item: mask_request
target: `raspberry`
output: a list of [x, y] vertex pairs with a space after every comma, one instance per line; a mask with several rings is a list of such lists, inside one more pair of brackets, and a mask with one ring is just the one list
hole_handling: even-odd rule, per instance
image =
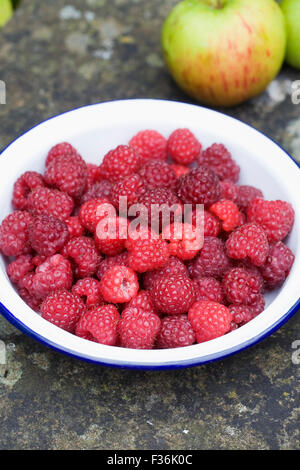
[[77, 150], [70, 144], [66, 142], [63, 142], [58, 144], [51, 148], [47, 156], [46, 163], [46, 167], [50, 165], [56, 157], [61, 156], [65, 156], [71, 154], [76, 154]]
[[234, 202], [238, 205], [236, 201], [238, 196], [238, 187], [230, 180], [222, 180], [224, 181], [220, 181], [221, 189], [221, 198], [224, 199], [230, 200]]
[[16, 284], [27, 274], [35, 268], [34, 263], [33, 263], [31, 255], [20, 255], [13, 261], [7, 265], [6, 271], [11, 281], [12, 282]]
[[255, 266], [261, 266], [266, 260], [269, 250], [269, 244], [266, 235], [260, 226], [255, 224], [249, 223], [238, 228], [230, 234], [226, 244], [227, 253], [231, 258], [238, 259], [249, 259]]
[[151, 290], [156, 280], [160, 278], [170, 277], [180, 275], [188, 277], [188, 272], [186, 267], [183, 262], [176, 257], [170, 256], [166, 263], [162, 268], [148, 272], [144, 273], [143, 278], [143, 282], [144, 286], [147, 290]]
[[84, 226], [81, 223], [79, 216], [72, 216], [70, 217], [69, 217], [64, 221], [67, 226], [69, 234], [69, 238], [79, 237], [80, 236], [84, 234], [85, 230]]
[[101, 260], [101, 255], [97, 251], [95, 245], [94, 240], [88, 237], [80, 236], [81, 237], [76, 237], [68, 241], [68, 242], [65, 246], [63, 251], [65, 255], [72, 259], [73, 263], [74, 271], [77, 278], [90, 277], [94, 275], [98, 267]]
[[242, 326], [246, 324], [251, 320], [253, 319], [253, 314], [250, 307], [249, 307], [245, 305], [230, 305], [228, 308], [232, 316], [233, 320], [233, 322], [239, 326]]
[[243, 223], [243, 217], [239, 210], [237, 206], [233, 201], [229, 200], [222, 200], [217, 202], [211, 206], [209, 210], [217, 216], [222, 222], [222, 229], [227, 232], [231, 231]]
[[204, 243], [199, 255], [193, 260], [188, 263], [187, 265], [189, 272], [192, 279], [196, 279], [204, 277], [214, 277], [218, 279], [222, 277], [225, 272], [231, 267], [231, 262], [226, 253], [225, 248], [224, 242], [218, 238], [212, 237], [204, 237]]
[[87, 174], [86, 185], [85, 189], [88, 190], [97, 182], [98, 182], [99, 176], [99, 169], [98, 165], [90, 163], [88, 163], [86, 164], [87, 170]]
[[35, 215], [41, 214], [43, 213], [54, 216], [62, 220], [69, 218], [73, 210], [74, 204], [72, 198], [68, 195], [58, 190], [55, 190], [44, 187], [40, 187], [33, 190], [29, 195], [27, 200], [28, 206], [28, 211]]
[[15, 211], [6, 217], [2, 222], [0, 228], [0, 249], [4, 255], [9, 256], [16, 256], [28, 253], [30, 249], [28, 241], [28, 227], [32, 220], [32, 216], [28, 212], [24, 211]]
[[224, 303], [224, 296], [222, 286], [220, 282], [214, 278], [210, 277], [202, 277], [204, 278], [197, 279], [193, 281], [194, 283], [195, 297], [195, 301], [206, 300], [212, 301], [220, 303]]
[[18, 287], [18, 294], [31, 309], [37, 312], [39, 311], [42, 300], [29, 293], [27, 289], [25, 288]]
[[44, 186], [44, 181], [42, 175], [36, 172], [31, 171], [27, 171], [18, 178], [14, 185], [13, 192], [12, 204], [15, 209], [22, 210], [27, 210], [27, 199], [30, 192], [37, 187]]
[[252, 186], [246, 185], [240, 185], [242, 186], [237, 186], [237, 196], [235, 201], [237, 205], [241, 210], [245, 211], [248, 206], [253, 199], [259, 197], [263, 198], [263, 194], [262, 191]]
[[41, 314], [43, 318], [57, 326], [69, 332], [74, 332], [75, 326], [84, 312], [85, 308], [83, 303], [80, 298], [66, 290], [62, 290], [49, 294], [48, 296], [41, 305]]
[[89, 277], [79, 280], [73, 285], [72, 289], [72, 293], [82, 298], [87, 308], [95, 307], [103, 303], [103, 299], [101, 294], [99, 281]]
[[124, 266], [128, 267], [128, 252], [126, 251], [118, 255], [105, 258], [100, 264], [98, 269], [97, 272], [97, 277], [101, 280], [105, 272], [109, 269], [114, 266]]
[[155, 309], [160, 312], [167, 314], [179, 314], [187, 312], [195, 300], [194, 282], [185, 276], [178, 275], [164, 278], [158, 278], [154, 283], [150, 293], [151, 299]]
[[140, 169], [139, 173], [144, 180], [146, 186], [150, 189], [154, 189], [160, 187], [164, 187], [172, 189], [175, 189], [177, 182], [177, 178], [174, 172], [170, 166], [166, 162], [157, 160], [153, 160], [148, 162]]
[[158, 316], [151, 312], [144, 311], [139, 308], [126, 308], [121, 315], [121, 319], [119, 322], [118, 327], [120, 338], [120, 344], [122, 347], [134, 349], [152, 349], [154, 345], [155, 340], [160, 329], [161, 322]]
[[139, 198], [145, 190], [144, 181], [142, 177], [138, 174], [134, 174], [129, 176], [123, 180], [119, 182], [114, 185], [111, 191], [111, 200], [114, 206], [119, 210], [119, 197], [127, 197], [127, 208], [131, 207], [132, 205], [137, 203]]
[[76, 326], [75, 333], [79, 337], [102, 344], [113, 346], [117, 344], [118, 336], [117, 326], [120, 316], [118, 311], [114, 305], [106, 305], [94, 308], [84, 313], [80, 319]]
[[292, 229], [294, 222], [294, 211], [291, 205], [287, 202], [279, 200], [273, 201], [266, 201], [261, 198], [256, 198], [252, 200], [247, 209], [247, 215], [249, 222], [253, 222], [259, 224], [265, 232], [269, 241], [282, 241]]
[[228, 308], [216, 302], [202, 300], [195, 303], [190, 309], [188, 313], [188, 318], [196, 335], [197, 344], [214, 339], [223, 335], [230, 331], [232, 316]]
[[170, 164], [170, 168], [172, 169], [175, 174], [177, 178], [179, 178], [184, 175], [188, 173], [189, 173], [190, 169], [187, 167], [183, 165], [172, 163], [174, 164]]
[[84, 194], [81, 199], [81, 204], [82, 204], [92, 199], [105, 199], [109, 200], [110, 198], [111, 192], [113, 185], [110, 181], [105, 180], [101, 180], [103, 181], [97, 182], [87, 190]]
[[115, 303], [122, 303], [130, 301], [134, 297], [135, 297], [139, 289], [139, 285], [137, 276], [133, 270], [124, 266], [114, 266], [107, 270], [104, 274], [101, 279], [100, 284], [100, 289], [103, 297], [105, 301]]
[[251, 310], [254, 319], [254, 317], [255, 317], [264, 311], [265, 305], [265, 300], [263, 295], [262, 294], [258, 294], [255, 299], [252, 303], [248, 305]]
[[61, 190], [74, 198], [79, 198], [85, 190], [87, 178], [87, 168], [86, 164], [79, 154], [73, 154], [71, 154], [58, 156], [47, 166], [44, 177], [47, 184]]
[[125, 243], [127, 236], [128, 220], [123, 218], [116, 217], [114, 218], [107, 218], [98, 224], [95, 233], [95, 244], [98, 250], [102, 253], [106, 255], [114, 256], [120, 254], [125, 248]]
[[261, 293], [262, 289], [262, 284], [261, 277], [252, 271], [242, 268], [233, 268], [225, 273], [222, 283], [223, 288], [226, 296], [229, 303], [238, 304], [250, 305], [257, 300], [257, 295]]
[[238, 181], [240, 172], [240, 168], [232, 158], [230, 153], [223, 144], [217, 144], [215, 143], [200, 154], [198, 160], [199, 164], [206, 166], [212, 169], [216, 173], [220, 180], [230, 180], [234, 182], [234, 183]]
[[217, 237], [220, 231], [220, 223], [219, 221], [214, 215], [207, 211], [204, 211], [204, 236], [206, 237], [208, 236]]
[[149, 160], [166, 160], [167, 156], [167, 141], [161, 134], [154, 130], [144, 130], [139, 132], [130, 140], [129, 145], [131, 147], [139, 154], [141, 158], [141, 162], [143, 163]]
[[175, 222], [163, 230], [162, 235], [163, 239], [168, 240], [169, 242], [170, 255], [176, 256], [182, 260], [189, 260], [195, 257], [203, 245], [203, 237], [201, 231], [196, 229], [192, 224]]
[[65, 244], [69, 237], [69, 233], [67, 225], [59, 219], [53, 216], [45, 214], [41, 214], [33, 219], [28, 228], [29, 240], [32, 248], [39, 254], [49, 256], [59, 252]]
[[154, 270], [163, 267], [166, 263], [170, 255], [168, 246], [167, 242], [161, 239], [157, 238], [150, 233], [147, 239], [127, 240], [125, 245], [129, 251], [128, 262], [129, 266], [134, 270], [141, 273]]
[[80, 209], [79, 216], [81, 222], [83, 226], [91, 232], [95, 232], [98, 222], [110, 214], [112, 208], [111, 204], [108, 200], [103, 198], [104, 199], [92, 199], [86, 202], [82, 205]]
[[161, 229], [163, 225], [171, 223], [176, 219], [182, 217], [182, 206], [176, 194], [170, 189], [164, 187], [160, 187], [155, 189], [148, 189], [139, 197], [138, 203], [143, 205], [147, 212], [141, 214], [140, 216], [144, 218], [145, 216], [145, 223], [151, 224], [152, 229], [157, 232]]
[[267, 258], [265, 264], [261, 266], [260, 271], [264, 279], [267, 288], [272, 289], [280, 286], [284, 282], [288, 275], [293, 264], [295, 257], [291, 250], [286, 245], [279, 241], [270, 245], [270, 250]]
[[32, 261], [35, 267], [38, 266], [46, 261], [47, 257], [48, 256], [41, 255], [37, 255], [32, 258]]
[[200, 143], [191, 131], [187, 129], [177, 129], [170, 135], [168, 140], [167, 147], [168, 153], [170, 157], [178, 163], [186, 165], [191, 163], [196, 160], [200, 153], [202, 147]]
[[172, 316], [168, 316], [163, 318], [161, 322], [161, 329], [158, 335], [157, 340], [157, 348], [160, 349], [175, 348], [189, 346], [195, 343], [196, 337], [191, 325], [186, 315], [174, 315]]
[[211, 169], [204, 167], [193, 168], [187, 175], [181, 177], [179, 184], [178, 193], [179, 198], [186, 204], [188, 203], [195, 204], [203, 204], [208, 206], [219, 200], [221, 192], [220, 184], [217, 176]]
[[[60, 254], [56, 254], [46, 259], [46, 261], [38, 266], [32, 279], [32, 292], [34, 292], [36, 296], [43, 299], [50, 293], [62, 289], [70, 289], [72, 285], [73, 275], [70, 262]], [[22, 286], [26, 288], [26, 285]]]
[[132, 298], [126, 307], [140, 309], [147, 312], [153, 312], [155, 313], [150, 294], [149, 292], [144, 290], [140, 290], [135, 297]]
[[110, 151], [105, 155], [102, 163], [99, 168], [99, 172], [101, 179], [105, 179], [113, 182], [117, 182], [132, 174], [137, 172], [141, 164], [140, 156], [133, 148], [124, 145], [120, 145], [115, 149]]

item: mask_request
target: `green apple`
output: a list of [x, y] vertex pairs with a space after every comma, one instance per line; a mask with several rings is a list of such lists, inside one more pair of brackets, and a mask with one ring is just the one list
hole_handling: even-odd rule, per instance
[[287, 63], [292, 66], [300, 69], [300, 0], [282, 0], [281, 7], [287, 22], [287, 42], [286, 59]]
[[12, 5], [10, 0], [0, 0], [0, 27], [4, 25], [11, 17], [13, 13], [13, 10]]
[[204, 103], [217, 106], [231, 106], [240, 103], [261, 93], [278, 73], [283, 63], [286, 47], [286, 28], [284, 16], [278, 4], [273, 0], [183, 0], [172, 10], [163, 27], [162, 36], [162, 43], [165, 60], [175, 81], [191, 96]]

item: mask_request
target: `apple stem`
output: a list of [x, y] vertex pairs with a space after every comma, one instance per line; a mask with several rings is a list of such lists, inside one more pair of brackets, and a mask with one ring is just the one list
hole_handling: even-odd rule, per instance
[[208, 3], [214, 8], [218, 9], [222, 9], [224, 5], [224, 0], [208, 0]]

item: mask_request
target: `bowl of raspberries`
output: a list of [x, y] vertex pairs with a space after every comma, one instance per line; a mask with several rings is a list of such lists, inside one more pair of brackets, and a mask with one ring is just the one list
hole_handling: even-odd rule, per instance
[[81, 359], [107, 365], [136, 368], [170, 368], [191, 366], [223, 358], [256, 343], [280, 327], [299, 307], [299, 287], [300, 265], [299, 245], [300, 169], [290, 156], [274, 142], [250, 126], [220, 113], [194, 105], [158, 100], [124, 100], [87, 106], [58, 116], [42, 123], [17, 139], [2, 152], [0, 163], [1, 194], [0, 213], [0, 312], [11, 322], [26, 333], [49, 346]]

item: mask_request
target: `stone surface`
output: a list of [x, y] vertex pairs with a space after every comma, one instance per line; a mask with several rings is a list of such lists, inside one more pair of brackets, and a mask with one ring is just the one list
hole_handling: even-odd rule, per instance
[[[0, 339], [6, 343], [6, 365], [0, 365], [0, 449], [286, 449], [299, 449], [300, 366], [292, 363], [292, 343], [300, 338], [299, 314], [275, 334], [252, 348], [223, 361], [185, 370], [152, 372], [111, 369], [78, 361], [50, 350], [22, 334], [0, 318]], [[173, 83], [162, 61], [159, 38], [161, 23], [177, 0], [85, 0], [41, 2], [37, 0], [24, 0], [13, 19], [0, 33], [1, 79], [7, 83], [7, 105], [0, 105], [0, 148], [5, 147], [12, 139], [41, 121], [59, 113], [82, 105], [114, 99], [145, 97], [190, 101]], [[251, 102], [225, 112], [251, 124], [277, 141], [300, 160], [300, 104], [292, 104], [291, 83], [299, 77], [299, 72], [285, 67], [280, 75], [264, 94]]]

